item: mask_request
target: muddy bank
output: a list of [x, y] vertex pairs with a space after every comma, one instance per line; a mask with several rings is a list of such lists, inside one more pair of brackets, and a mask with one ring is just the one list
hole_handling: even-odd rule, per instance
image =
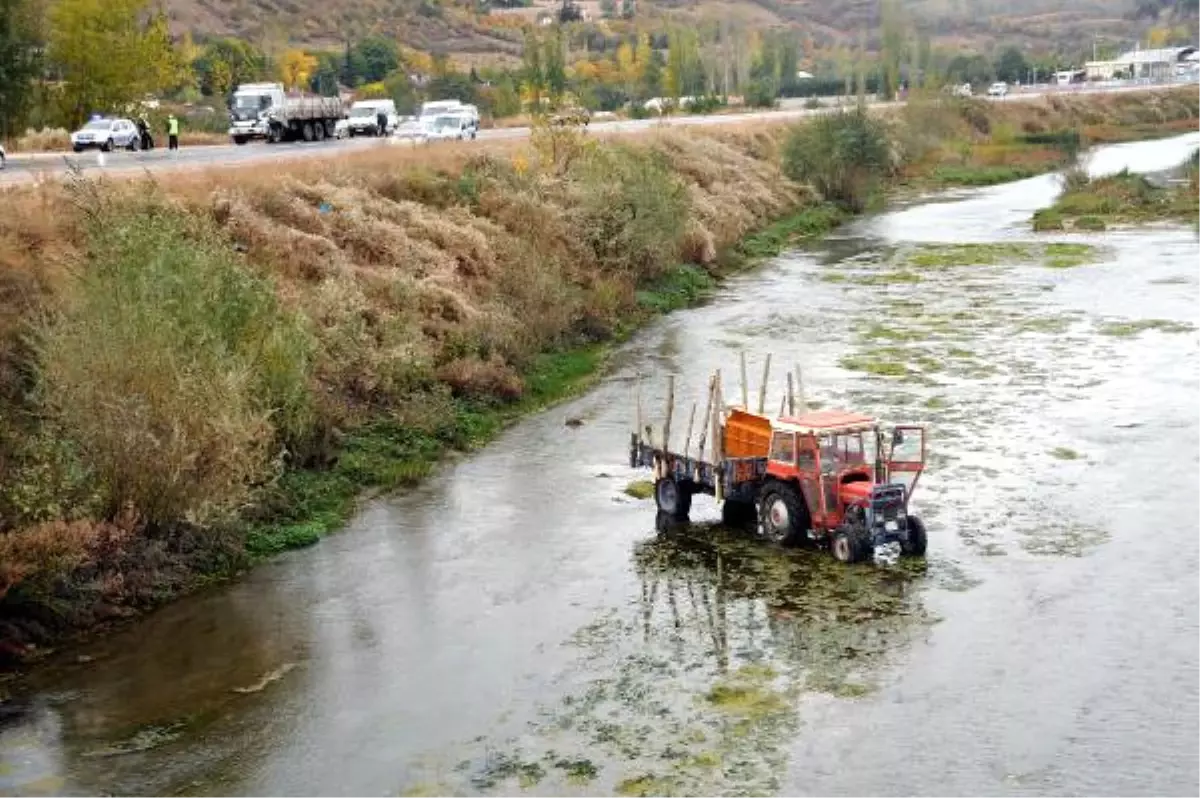
[[[73, 203], [96, 188], [46, 186], [16, 193], [4, 236], [0, 277], [13, 302], [0, 324], [3, 340], [0, 575], [6, 654], [20, 656], [66, 632], [159, 603], [194, 584], [192, 576], [227, 573], [282, 550], [308, 545], [342, 524], [362, 492], [415, 485], [430, 474], [444, 451], [471, 449], [496, 435], [508, 419], [561, 397], [597, 371], [605, 348], [658, 314], [693, 302], [746, 259], [776, 252], [798, 237], [818, 235], [845, 218], [783, 175], [780, 150], [788, 129], [739, 132], [670, 131], [626, 145], [546, 132], [524, 150], [416, 165], [400, 154], [369, 154], [284, 175], [243, 170], [180, 179], [167, 188], [141, 187], [133, 198], [110, 186], [98, 194], [117, 205], [90, 218]], [[1045, 171], [1069, 157], [1061, 130], [1099, 119], [1118, 125], [1147, 125], [1195, 117], [1195, 97], [1187, 92], [1053, 100], [1041, 104], [915, 103], [889, 124], [892, 145], [885, 185], [937, 173], [942, 183], [1008, 165]], [[32, 349], [24, 332], [33, 319], [44, 345]], [[745, 236], [783, 216], [765, 235]]]

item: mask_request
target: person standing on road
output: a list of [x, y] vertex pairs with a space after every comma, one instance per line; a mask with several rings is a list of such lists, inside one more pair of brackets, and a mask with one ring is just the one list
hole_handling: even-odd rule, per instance
[[387, 135], [387, 116], [384, 111], [381, 110], [377, 112], [377, 135], [381, 137]]
[[179, 122], [175, 114], [171, 114], [168, 118], [168, 128], [169, 150], [176, 151], [178, 148]]

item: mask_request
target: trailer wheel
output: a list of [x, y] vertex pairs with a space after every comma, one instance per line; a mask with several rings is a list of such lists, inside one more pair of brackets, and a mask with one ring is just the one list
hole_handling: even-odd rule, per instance
[[314, 140], [318, 142], [322, 141], [325, 137], [325, 127], [323, 121], [318, 121], [313, 127]]
[[311, 122], [304, 122], [302, 129], [302, 133], [303, 139], [307, 142], [312, 142], [314, 138], [314, 130]]
[[655, 485], [655, 499], [659, 511], [677, 520], [686, 519], [689, 515], [692, 496], [691, 492], [687, 487], [673, 478], [665, 478], [657, 481]]
[[755, 507], [752, 502], [727, 499], [722, 503], [722, 524], [729, 527], [744, 527], [755, 521], [757, 516]]
[[863, 536], [852, 530], [840, 529], [833, 534], [830, 543], [830, 549], [835, 559], [845, 564], [859, 562], [867, 558], [870, 553], [870, 546]]
[[758, 505], [758, 519], [760, 531], [769, 540], [784, 546], [795, 546], [802, 541], [807, 531], [809, 523], [807, 509], [801, 496], [795, 485], [783, 482], [771, 482], [764, 491]]
[[901, 540], [901, 550], [903, 555], [914, 557], [924, 557], [927, 549], [927, 538], [926, 529], [920, 518], [909, 514], [907, 518], [907, 539]]

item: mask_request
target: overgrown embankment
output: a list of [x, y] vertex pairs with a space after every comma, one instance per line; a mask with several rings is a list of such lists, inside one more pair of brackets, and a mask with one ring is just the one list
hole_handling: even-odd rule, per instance
[[1113, 226], [1132, 225], [1158, 221], [1180, 221], [1196, 223], [1200, 218], [1200, 150], [1196, 150], [1187, 160], [1163, 174], [1151, 177], [1125, 172], [1091, 179], [1083, 169], [1070, 169], [1062, 175], [1063, 191], [1052, 206], [1035, 212], [1032, 222], [1034, 229], [1042, 231], [1072, 229], [1076, 230], [1101, 231]]
[[616, 142], [566, 131], [538, 131], [528, 146], [373, 151], [333, 161], [179, 175], [167, 187], [131, 182], [56, 184], [14, 190], [0, 224], [0, 652], [19, 657], [27, 646], [162, 601], [208, 574], [228, 572], [269, 553], [312, 542], [344, 521], [359, 494], [420, 480], [447, 449], [468, 449], [489, 438], [506, 419], [564, 395], [597, 369], [604, 347], [654, 315], [691, 302], [743, 260], [776, 252], [798, 236], [819, 235], [898, 185], [924, 180], [944, 184], [947, 158], [956, 159], [958, 174], [1030, 163], [1045, 171], [1071, 157], [1063, 132], [1095, 116], [1114, 126], [1197, 118], [1194, 92], [994, 104], [948, 100], [923, 102], [887, 119], [854, 113], [817, 119], [799, 127], [662, 131]]

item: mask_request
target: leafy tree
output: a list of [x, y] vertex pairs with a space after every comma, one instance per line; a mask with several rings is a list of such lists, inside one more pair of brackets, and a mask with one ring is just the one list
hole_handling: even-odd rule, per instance
[[388, 76], [383, 82], [387, 97], [391, 98], [395, 103], [398, 112], [402, 114], [414, 113], [419, 104], [419, 99], [416, 88], [411, 82], [407, 74], [401, 68]]
[[890, 100], [894, 98], [899, 86], [901, 74], [901, 63], [906, 45], [905, 22], [896, 0], [883, 0], [881, 7], [881, 55], [883, 84], [882, 89], [883, 99]]
[[542, 56], [542, 49], [536, 35], [531, 31], [526, 31], [523, 52], [523, 62], [521, 70], [521, 81], [523, 93], [528, 99], [534, 111], [540, 111], [542, 100], [546, 92], [546, 72]]
[[1003, 51], [997, 59], [995, 66], [995, 75], [997, 79], [1011, 83], [1016, 83], [1025, 80], [1029, 70], [1029, 65], [1020, 49], [1010, 46]]
[[112, 112], [122, 110], [145, 95], [173, 85], [179, 78], [179, 65], [172, 47], [165, 14], [148, 15], [147, 0], [57, 0], [50, 12], [49, 57], [63, 79], [64, 111], [69, 125], [79, 124], [92, 112]]
[[946, 75], [948, 80], [953, 83], [959, 83], [968, 82], [974, 85], [990, 82], [994, 75], [993, 68], [990, 62], [981, 55], [958, 55], [947, 64]]
[[603, 18], [608, 19], [614, 18], [617, 14], [617, 7], [616, 0], [600, 0], [600, 8]]
[[0, 136], [7, 137], [23, 130], [33, 99], [33, 80], [41, 71], [40, 45], [41, 41], [41, 10], [33, 0], [0, 0]]
[[318, 65], [317, 59], [300, 49], [290, 49], [283, 54], [280, 65], [281, 77], [286, 88], [296, 88], [308, 85], [312, 76]]
[[542, 41], [544, 71], [546, 87], [552, 103], [557, 103], [565, 92], [567, 84], [565, 59], [565, 55], [561, 33], [555, 30]]
[[400, 65], [400, 54], [396, 42], [386, 38], [373, 36], [364, 39], [353, 48], [351, 62], [357, 82], [379, 82]]
[[231, 87], [241, 83], [252, 82], [264, 76], [265, 59], [261, 51], [248, 42], [234, 38], [223, 38], [208, 42], [192, 66], [199, 80], [201, 91], [207, 95], [220, 97], [227, 95]]
[[622, 0], [621, 13], [622, 18], [627, 19], [631, 19], [635, 16], [636, 8], [636, 4], [635, 0]]
[[338, 90], [338, 58], [336, 54], [322, 53], [317, 55], [317, 65], [309, 78], [309, 88], [312, 92], [326, 96], [337, 96]]

